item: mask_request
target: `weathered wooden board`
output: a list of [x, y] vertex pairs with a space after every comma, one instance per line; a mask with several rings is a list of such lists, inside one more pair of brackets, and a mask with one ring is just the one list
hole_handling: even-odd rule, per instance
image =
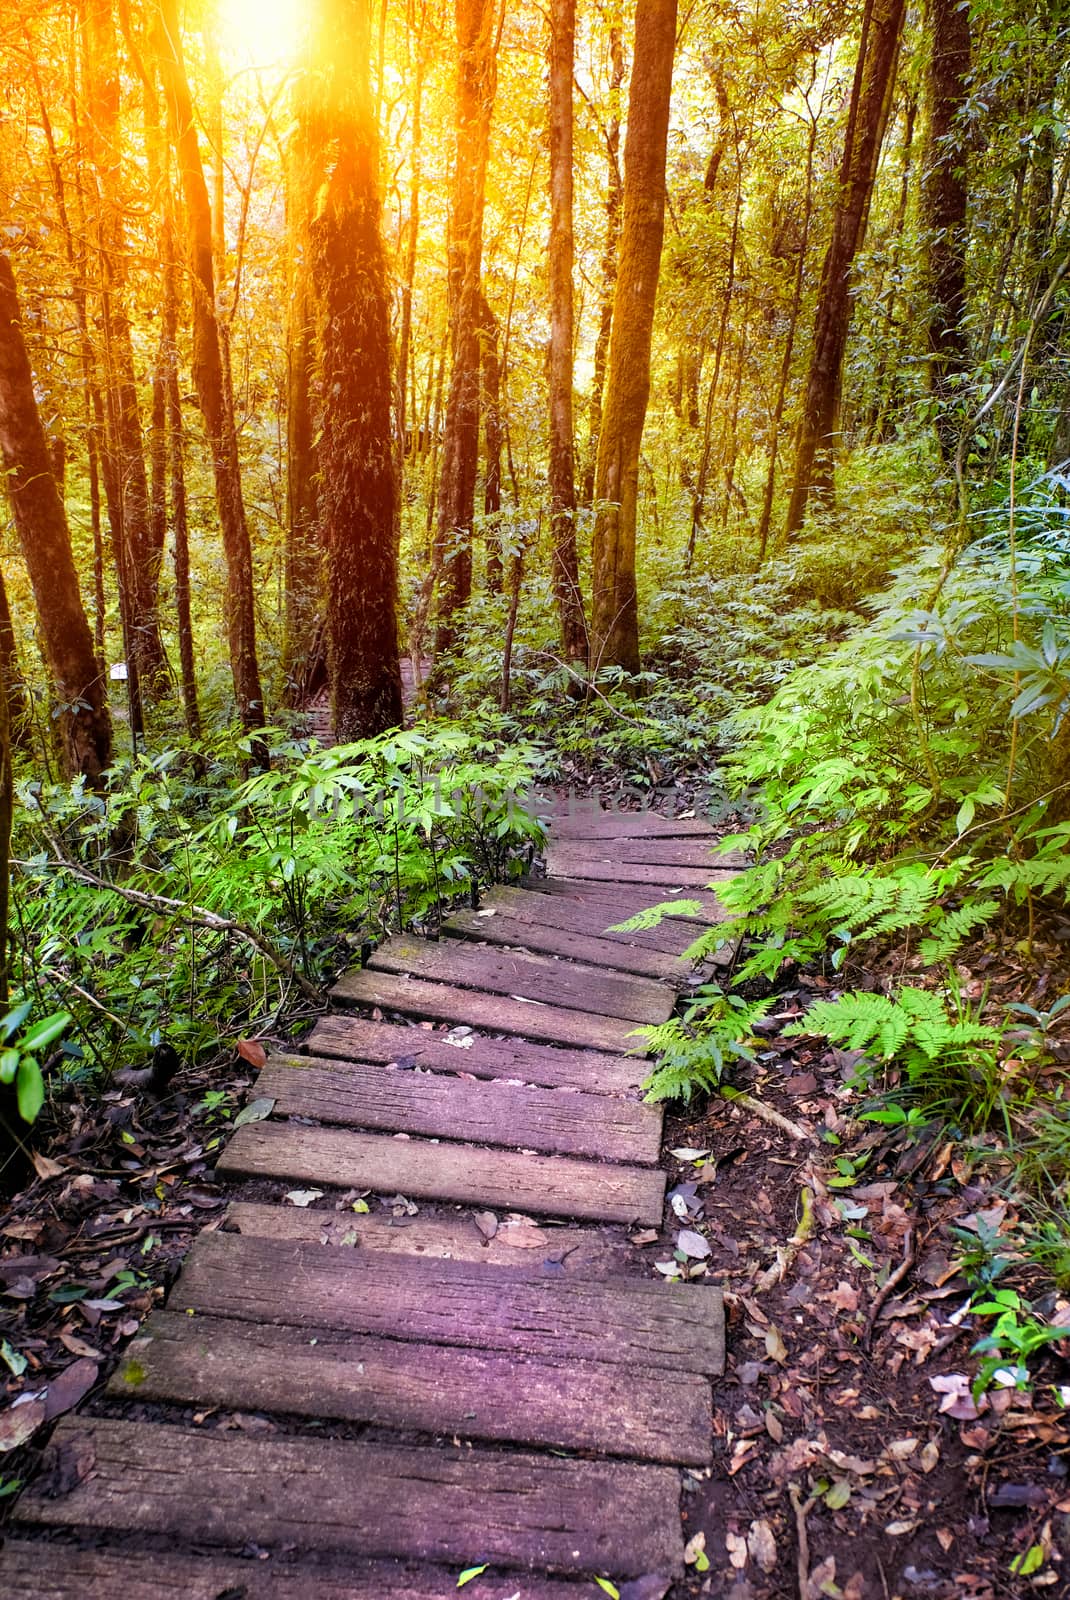
[[84, 1467], [85, 1475], [74, 1487], [53, 1497], [39, 1481], [24, 1494], [17, 1508], [21, 1520], [52, 1526], [147, 1532], [232, 1548], [254, 1543], [266, 1548], [457, 1563], [482, 1563], [628, 1576], [680, 1568], [679, 1474], [672, 1468], [616, 1462], [590, 1462], [470, 1449], [402, 1448], [324, 1440], [263, 1438], [125, 1421], [70, 1418], [56, 1431], [55, 1442], [68, 1461]]
[[551, 838], [602, 841], [609, 839], [653, 838], [716, 839], [716, 830], [708, 820], [699, 817], [679, 818], [666, 817], [652, 811], [594, 811], [576, 804], [570, 809], [567, 803], [554, 811], [549, 818]]
[[712, 867], [664, 866], [645, 865], [628, 862], [611, 862], [592, 859], [581, 848], [550, 844], [546, 852], [547, 874], [566, 876], [575, 880], [625, 884], [657, 885], [670, 889], [705, 889], [712, 883], [716, 869]]
[[[223, 1227], [242, 1234], [349, 1248], [525, 1268], [552, 1265], [567, 1273], [588, 1278], [606, 1277], [630, 1265], [629, 1247], [618, 1231], [589, 1226], [539, 1225], [531, 1219], [502, 1212], [492, 1238], [479, 1229], [471, 1211], [456, 1210], [440, 1216], [401, 1217], [355, 1214], [348, 1208], [339, 1212], [235, 1201], [227, 1209]], [[485, 1227], [489, 1227], [489, 1214], [480, 1215]]]
[[359, 968], [345, 975], [330, 992], [336, 1002], [380, 1007], [387, 1010], [551, 1042], [623, 1054], [639, 1045], [635, 1023], [543, 1003], [490, 995], [445, 984]]
[[423, 1433], [585, 1451], [640, 1460], [697, 1465], [709, 1464], [712, 1453], [711, 1401], [708, 1380], [695, 1374], [628, 1370], [587, 1362], [554, 1363], [517, 1355], [323, 1332], [311, 1342], [307, 1330], [166, 1313], [156, 1313], [129, 1347], [107, 1390], [116, 1397], [335, 1419]]
[[[530, 914], [561, 918], [567, 927], [583, 918], [583, 931], [598, 930], [600, 936], [622, 939], [652, 948], [663, 948], [677, 954], [704, 929], [725, 921], [729, 913], [714, 894], [698, 890], [673, 891], [664, 886], [621, 886], [562, 877], [545, 878], [526, 878], [523, 890], [496, 890], [492, 893], [530, 893], [540, 904], [532, 906]], [[607, 930], [655, 904], [675, 904], [678, 908], [653, 929], [616, 934]], [[540, 903], [553, 900], [565, 903], [553, 909]]]
[[[256, 1095], [275, 1099], [275, 1116], [304, 1117], [355, 1128], [386, 1129], [552, 1153], [587, 1156], [620, 1162], [656, 1163], [659, 1154], [662, 1116], [655, 1107], [544, 1088], [532, 1089], [496, 1082], [473, 1082], [401, 1068], [323, 1058], [271, 1055], [257, 1080]], [[452, 1069], [463, 1072], [468, 1052], [453, 1050]]]
[[587, 852], [590, 859], [607, 863], [625, 863], [694, 868], [719, 872], [730, 871], [743, 864], [738, 852], [719, 854], [711, 841], [699, 840], [658, 839], [647, 840], [618, 839], [577, 843], [562, 841], [554, 847], [569, 855]]
[[[0, 1592], [26, 1600], [159, 1600], [165, 1596], [178, 1600], [330, 1600], [457, 1600], [457, 1571], [418, 1569], [399, 1563], [334, 1562], [248, 1559], [123, 1550], [85, 1550], [71, 1544], [9, 1539], [0, 1552]], [[514, 1572], [503, 1589], [504, 1578], [489, 1573], [466, 1584], [466, 1600], [503, 1600], [504, 1593], [519, 1600], [591, 1600], [591, 1584]]]
[[437, 942], [399, 935], [391, 938], [376, 950], [369, 963], [373, 970], [401, 974], [572, 1009], [647, 1024], [663, 1023], [671, 1013], [674, 998], [664, 985], [641, 977], [626, 977], [591, 966], [580, 966], [532, 953], [514, 952], [508, 954], [447, 941]]
[[573, 1048], [557, 1048], [516, 1038], [492, 1038], [472, 1031], [449, 1042], [446, 1032], [410, 1025], [379, 1022], [343, 1015], [322, 1016], [304, 1043], [319, 1055], [385, 1064], [398, 1063], [444, 1072], [465, 1071], [478, 1078], [510, 1080], [550, 1087], [569, 1087], [605, 1096], [632, 1094], [649, 1069], [642, 1059]]
[[270, 1122], [249, 1123], [237, 1130], [216, 1165], [219, 1173], [273, 1177], [295, 1182], [385, 1193], [400, 1192], [412, 1198], [454, 1201], [490, 1207], [506, 1207], [548, 1215], [625, 1222], [660, 1222], [666, 1176], [659, 1170], [447, 1143]]
[[484, 898], [483, 910], [455, 912], [442, 924], [446, 935], [564, 956], [589, 964], [655, 978], [671, 984], [679, 984], [691, 966], [677, 956], [610, 938], [547, 926], [529, 918], [508, 915], [489, 906]]
[[548, 1360], [574, 1360], [710, 1374], [724, 1370], [723, 1298], [715, 1287], [618, 1278], [593, 1284], [549, 1270], [535, 1271], [370, 1252], [355, 1257], [350, 1250], [216, 1232], [198, 1237], [168, 1301], [170, 1311], [369, 1335], [387, 1338], [527, 1354]]

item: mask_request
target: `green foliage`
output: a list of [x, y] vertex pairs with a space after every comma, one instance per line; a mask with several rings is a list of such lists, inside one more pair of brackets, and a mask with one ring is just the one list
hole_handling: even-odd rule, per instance
[[520, 746], [503, 749], [479, 730], [442, 724], [325, 750], [273, 735], [272, 770], [243, 777], [244, 741], [218, 740], [207, 749], [142, 756], [117, 770], [106, 796], [75, 786], [23, 784], [16, 823], [13, 927], [24, 988], [45, 1008], [61, 996], [70, 1007], [77, 1037], [68, 1047], [66, 1070], [75, 1076], [147, 1054], [162, 1039], [191, 1059], [226, 1036], [276, 1017], [297, 983], [320, 986], [366, 942], [403, 923], [434, 918], [451, 899], [523, 869], [544, 833], [527, 797], [537, 768], [535, 752]]
[[770, 1009], [772, 999], [748, 1003], [739, 996], [725, 992], [716, 983], [697, 989], [681, 1015], [657, 1026], [637, 1030], [643, 1037], [645, 1049], [658, 1057], [657, 1065], [642, 1084], [648, 1101], [681, 1100], [688, 1103], [695, 1092], [710, 1093], [718, 1089], [729, 1067], [738, 1060], [752, 1060], [753, 1025]]
[[71, 1020], [69, 1013], [61, 1011], [42, 1018], [24, 1031], [20, 1031], [32, 1012], [33, 1001], [22, 1001], [0, 1018], [0, 1085], [14, 1086], [19, 1114], [22, 1120], [28, 1124], [35, 1122], [43, 1107], [46, 1093], [45, 1082], [38, 1055], [61, 1038]]
[[869, 1064], [860, 1068], [860, 1082], [872, 1076], [877, 1065], [901, 1067], [910, 1091], [925, 1109], [971, 1126], [985, 1126], [998, 1108], [1006, 1115], [997, 1049], [1003, 1037], [1001, 1030], [980, 1021], [981, 1005], [972, 1011], [952, 989], [950, 1013], [945, 998], [931, 991], [904, 985], [894, 999], [879, 993], [857, 992], [814, 1004], [803, 1018], [784, 1029], [785, 1036], [821, 1037], [846, 1050], [862, 1052]]

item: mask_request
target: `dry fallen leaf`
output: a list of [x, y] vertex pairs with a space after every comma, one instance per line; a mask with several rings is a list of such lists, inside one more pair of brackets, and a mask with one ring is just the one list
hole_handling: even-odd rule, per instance
[[32, 1152], [32, 1161], [38, 1177], [43, 1180], [49, 1179], [64, 1175], [66, 1169], [59, 1163], [46, 1156], [36, 1152]]
[[749, 1557], [749, 1553], [746, 1539], [733, 1532], [727, 1532], [725, 1538], [726, 1546], [728, 1550], [731, 1566], [737, 1570], [743, 1570], [747, 1564]]
[[747, 1547], [751, 1557], [767, 1575], [772, 1573], [777, 1565], [778, 1555], [776, 1543], [771, 1526], [768, 1521], [761, 1519], [751, 1523], [747, 1538]]
[[240, 1039], [237, 1044], [237, 1052], [243, 1059], [256, 1068], [261, 1069], [266, 1065], [267, 1057], [264, 1046], [257, 1040]]
[[778, 1330], [775, 1325], [770, 1325], [765, 1332], [765, 1346], [766, 1352], [770, 1359], [782, 1365], [788, 1361], [788, 1351]]

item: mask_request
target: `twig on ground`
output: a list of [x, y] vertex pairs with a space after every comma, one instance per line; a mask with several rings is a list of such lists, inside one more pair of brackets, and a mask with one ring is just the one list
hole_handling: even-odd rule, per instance
[[789, 1488], [789, 1495], [795, 1516], [797, 1540], [797, 1569], [799, 1600], [811, 1600], [810, 1567], [810, 1556], [807, 1523], [807, 1518], [816, 1503], [816, 1496], [811, 1495], [804, 1503], [797, 1485], [791, 1484]]
[[811, 1132], [749, 1094], [727, 1090], [721, 1090], [722, 1096], [732, 1104], [737, 1105], [785, 1133], [794, 1140], [802, 1142], [811, 1141], [814, 1137]]
[[784, 1279], [801, 1247], [806, 1243], [812, 1234], [814, 1217], [813, 1206], [814, 1197], [812, 1189], [805, 1185], [801, 1192], [801, 1213], [796, 1232], [784, 1247], [778, 1249], [775, 1262], [760, 1276], [755, 1285], [755, 1293], [766, 1293]]
[[916, 1257], [916, 1248], [913, 1230], [908, 1230], [904, 1242], [903, 1258], [900, 1264], [888, 1277], [878, 1291], [873, 1301], [866, 1323], [862, 1339], [862, 1349], [869, 1349], [878, 1317], [891, 1292], [905, 1279], [913, 1267]]

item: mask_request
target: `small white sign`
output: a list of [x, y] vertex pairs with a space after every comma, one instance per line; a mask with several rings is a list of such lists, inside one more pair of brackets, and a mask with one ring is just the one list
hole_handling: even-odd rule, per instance
[[125, 661], [112, 664], [110, 671], [110, 677], [111, 681], [127, 681], [128, 677], [128, 672], [127, 663]]

